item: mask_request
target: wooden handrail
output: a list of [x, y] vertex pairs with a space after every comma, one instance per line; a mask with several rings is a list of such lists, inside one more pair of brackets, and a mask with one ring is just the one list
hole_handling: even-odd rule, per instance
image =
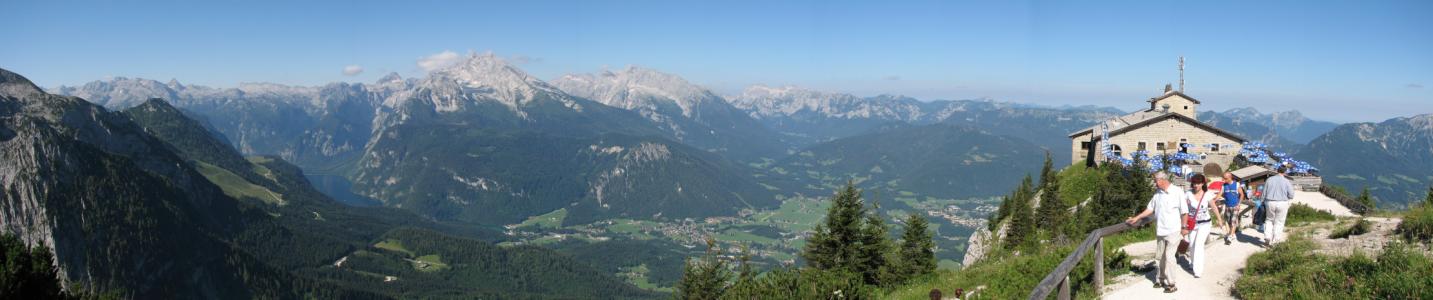
[[1094, 281], [1097, 294], [1103, 289], [1104, 275], [1103, 238], [1107, 236], [1122, 232], [1145, 225], [1152, 221], [1154, 217], [1148, 217], [1138, 221], [1133, 225], [1122, 222], [1091, 231], [1078, 247], [1070, 254], [1032, 290], [1029, 300], [1044, 300], [1058, 287], [1060, 291], [1057, 299], [1070, 299], [1072, 295], [1069, 279], [1069, 274], [1087, 254], [1092, 247], [1100, 250], [1095, 252]]

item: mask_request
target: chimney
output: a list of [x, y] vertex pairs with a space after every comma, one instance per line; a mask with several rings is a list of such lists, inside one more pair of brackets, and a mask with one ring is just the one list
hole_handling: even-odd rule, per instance
[[1167, 94], [1171, 93], [1173, 90], [1172, 85], [1167, 83], [1165, 87], [1164, 88], [1164, 93]]

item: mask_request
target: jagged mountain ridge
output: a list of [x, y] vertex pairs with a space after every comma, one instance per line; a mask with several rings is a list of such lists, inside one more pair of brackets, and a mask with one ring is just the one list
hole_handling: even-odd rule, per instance
[[609, 106], [635, 111], [655, 123], [678, 141], [743, 161], [755, 161], [762, 157], [775, 158], [784, 155], [785, 148], [777, 135], [718, 95], [703, 87], [693, 84], [678, 76], [635, 66], [630, 66], [617, 71], [605, 71], [594, 74], [573, 74], [565, 75], [553, 81], [553, 85], [570, 94], [594, 100]]
[[[377, 207], [369, 208], [342, 205], [318, 192], [307, 182], [298, 168], [272, 156], [244, 158], [235, 151], [213, 151], [221, 142], [197, 127], [197, 123], [163, 101], [154, 99], [123, 112], [174, 148], [193, 165], [217, 165], [251, 183], [282, 196], [287, 201], [277, 205], [247, 198], [274, 218], [274, 222], [248, 225], [233, 242], [270, 264], [315, 280], [327, 280], [342, 288], [401, 297], [423, 297], [427, 295], [465, 295], [475, 297], [490, 297], [498, 295], [549, 297], [577, 295], [560, 287], [588, 286], [577, 290], [590, 290], [602, 286], [610, 296], [644, 297], [649, 295], [623, 283], [609, 274], [602, 274], [583, 263], [559, 256], [550, 250], [537, 248], [502, 248], [471, 238], [498, 239], [497, 232], [468, 224], [448, 224], [431, 222], [416, 214], [396, 208]], [[391, 264], [407, 264], [398, 257], [365, 255], [376, 241], [389, 239], [399, 240], [415, 246], [430, 245], [412, 251], [439, 251], [453, 267], [438, 273], [390, 269]], [[547, 284], [527, 285], [508, 277], [483, 274], [525, 272], [530, 280]], [[367, 276], [363, 273], [397, 275], [405, 279], [397, 282], [378, 282], [383, 279]], [[479, 249], [475, 252], [452, 252], [451, 249]], [[486, 262], [483, 267], [468, 267], [468, 263]], [[518, 256], [528, 259], [504, 260], [499, 258]], [[562, 266], [559, 271], [545, 266]]]
[[246, 83], [234, 88], [215, 88], [193, 85], [183, 85], [174, 80], [167, 84], [152, 80], [119, 77], [106, 81], [95, 81], [76, 87], [63, 86], [51, 89], [54, 93], [81, 97], [112, 109], [130, 108], [152, 98], [165, 99], [180, 109], [194, 113], [210, 124], [243, 153], [249, 155], [277, 155], [312, 170], [329, 170], [353, 161], [371, 135], [373, 119], [386, 96], [411, 86], [411, 80], [404, 80], [395, 73], [372, 84], [333, 83], [316, 87], [303, 87], [264, 83]]
[[667, 140], [671, 136], [637, 113], [565, 93], [510, 66], [490, 55], [476, 55], [415, 84], [412, 89], [391, 95], [375, 123], [380, 124], [358, 162], [353, 178], [356, 190], [367, 196], [443, 219], [451, 218], [475, 220], [490, 224], [505, 224], [565, 207], [573, 207], [567, 222], [583, 222], [611, 216], [650, 218], [696, 217], [732, 213], [744, 207], [773, 205], [773, 199], [736, 165], [705, 151]]
[[1305, 159], [1318, 168], [1325, 181], [1348, 188], [1351, 192], [1356, 193], [1363, 188], [1369, 188], [1372, 195], [1378, 198], [1380, 208], [1401, 208], [1422, 200], [1423, 194], [1433, 183], [1433, 114], [1424, 114], [1415, 116], [1395, 118], [1376, 123], [1353, 123], [1341, 125], [1312, 141], [1298, 152], [1298, 157]]
[[[1111, 108], [1078, 107], [1050, 108], [984, 100], [948, 100], [922, 101], [905, 96], [885, 95], [864, 98], [842, 93], [829, 93], [789, 86], [777, 88], [757, 85], [747, 88], [741, 95], [733, 98], [733, 103], [778, 132], [796, 138], [802, 146], [868, 133], [876, 129], [898, 124], [920, 125], [942, 123], [977, 127], [995, 134], [1012, 136], [1025, 139], [1053, 152], [1062, 152], [1070, 146], [1066, 133], [1123, 113]], [[1057, 163], [1068, 164], [1067, 158], [1057, 157]]]
[[1226, 110], [1220, 114], [1245, 123], [1255, 123], [1271, 129], [1281, 136], [1297, 144], [1305, 144], [1337, 127], [1340, 124], [1324, 121], [1312, 120], [1304, 116], [1298, 110], [1293, 110], [1264, 114], [1251, 107]]
[[[245, 298], [250, 297], [298, 297], [305, 281], [295, 280], [224, 240], [240, 233], [244, 224], [262, 222], [267, 216], [222, 194], [221, 190], [189, 167], [167, 144], [151, 136], [127, 118], [75, 97], [61, 97], [42, 92], [22, 76], [0, 69], [0, 144], [0, 183], [4, 183], [2, 227], [30, 244], [53, 248], [63, 281], [74, 283], [91, 292], [115, 291], [127, 297]], [[343, 291], [330, 291], [328, 297], [342, 296]]]

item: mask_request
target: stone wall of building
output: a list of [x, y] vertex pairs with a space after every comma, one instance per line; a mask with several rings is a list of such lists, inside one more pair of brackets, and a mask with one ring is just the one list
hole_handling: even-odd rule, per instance
[[1162, 110], [1162, 106], [1166, 104], [1170, 105], [1169, 111], [1189, 117], [1193, 119], [1197, 119], [1197, 104], [1191, 100], [1181, 96], [1183, 94], [1175, 94], [1163, 99], [1161, 99], [1152, 103], [1151, 109], [1155, 111]]
[[[1234, 139], [1200, 127], [1185, 119], [1177, 118], [1165, 118], [1165, 119], [1110, 137], [1112, 145], [1117, 145], [1121, 156], [1128, 158], [1133, 151], [1139, 150], [1139, 142], [1145, 142], [1145, 150], [1154, 153], [1175, 153], [1179, 151], [1178, 144], [1184, 139], [1183, 143], [1191, 144], [1195, 146], [1187, 150], [1189, 154], [1206, 154], [1205, 162], [1213, 162], [1218, 163], [1222, 166], [1228, 166], [1238, 152], [1239, 143]], [[1081, 142], [1088, 141], [1093, 132], [1072, 138], [1072, 161], [1078, 163], [1083, 161], [1087, 150], [1081, 149]], [[1104, 161], [1104, 156], [1098, 149], [1098, 144], [1094, 144], [1096, 161]], [[1220, 149], [1211, 149], [1203, 146], [1211, 143], [1220, 145]], [[1158, 148], [1159, 142], [1166, 145], [1164, 151]], [[1225, 145], [1232, 145], [1235, 147], [1222, 147]]]

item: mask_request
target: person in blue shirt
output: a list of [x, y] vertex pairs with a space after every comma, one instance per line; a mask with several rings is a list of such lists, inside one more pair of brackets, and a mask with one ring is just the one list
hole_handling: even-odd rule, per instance
[[1222, 216], [1222, 221], [1226, 231], [1224, 238], [1226, 245], [1230, 245], [1237, 235], [1238, 229], [1241, 223], [1240, 212], [1239, 208], [1243, 199], [1245, 193], [1244, 184], [1234, 180], [1233, 172], [1225, 172], [1223, 175], [1223, 182], [1219, 196], [1219, 210]]

